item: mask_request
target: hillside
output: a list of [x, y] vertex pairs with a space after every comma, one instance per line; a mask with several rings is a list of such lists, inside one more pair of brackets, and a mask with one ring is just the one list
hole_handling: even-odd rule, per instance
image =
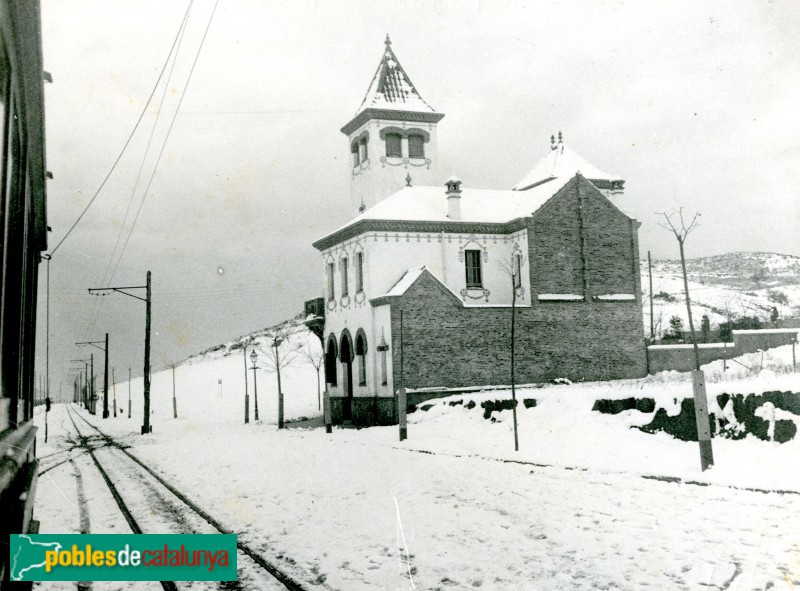
[[[740, 252], [687, 260], [687, 269], [695, 328], [699, 331], [702, 315], [708, 315], [713, 330], [728, 317], [735, 319], [743, 316], [758, 317], [765, 325], [769, 323], [773, 307], [777, 309], [781, 320], [800, 316], [800, 257], [772, 253]], [[679, 260], [653, 260], [654, 325], [658, 337], [668, 329], [670, 317], [678, 315], [687, 331], [689, 326]], [[649, 333], [650, 319], [648, 265], [645, 259], [641, 265], [643, 297], [643, 312], [645, 331]]]

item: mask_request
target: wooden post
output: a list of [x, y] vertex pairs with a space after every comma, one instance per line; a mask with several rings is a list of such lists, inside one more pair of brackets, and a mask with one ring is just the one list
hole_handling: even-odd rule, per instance
[[723, 371], [727, 371], [727, 342], [723, 341], [724, 354], [723, 359]]
[[792, 343], [792, 351], [793, 367], [793, 371], [796, 371], [796, 359], [795, 352], [796, 338]]
[[143, 435], [152, 432], [152, 428], [150, 424], [150, 347], [151, 325], [151, 273], [148, 269], [146, 284], [146, 316], [145, 339], [144, 371], [143, 375], [144, 389], [143, 387], [144, 409], [143, 423], [141, 431]]
[[176, 392], [175, 375], [175, 366], [173, 363], [172, 367], [173, 395], [173, 411], [174, 419], [178, 419], [177, 412]]
[[709, 420], [708, 406], [705, 385], [704, 374], [702, 370], [692, 370], [692, 378], [695, 408], [695, 412], [701, 463], [701, 470], [704, 471], [713, 466], [714, 463]]
[[105, 419], [109, 417], [108, 394], [108, 380], [109, 346], [109, 337], [108, 333], [105, 333], [105, 346], [104, 377], [104, 386], [103, 391], [104, 395], [103, 404], [103, 418]]
[[275, 359], [277, 376], [278, 392], [278, 429], [284, 429], [284, 399], [281, 384], [279, 349], [279, 344], [276, 340], [275, 353]]
[[248, 385], [247, 352], [246, 341], [243, 348], [244, 369], [245, 369], [244, 376], [245, 374], [245, 399], [244, 397], [245, 404], [244, 423], [247, 424], [249, 423], [249, 400]]
[[397, 393], [398, 399], [399, 436], [399, 440], [403, 441], [407, 439], [407, 394], [405, 388], [400, 388]]
[[332, 425], [331, 414], [330, 397], [329, 392], [330, 384], [326, 384], [326, 388], [323, 394], [323, 407], [324, 419], [326, 430], [328, 434], [332, 433]]
[[114, 369], [112, 367], [112, 376], [113, 398], [113, 404], [114, 410], [113, 414], [116, 419], [117, 416], [117, 412], [116, 391], [115, 386], [116, 386]]
[[89, 389], [89, 396], [91, 408], [91, 414], [96, 415], [95, 385], [95, 381], [93, 361], [93, 352], [90, 356], [90, 366]]
[[648, 263], [649, 285], [649, 296], [650, 318], [650, 344], [655, 343], [654, 320], [653, 288], [651, 254], [648, 250]]

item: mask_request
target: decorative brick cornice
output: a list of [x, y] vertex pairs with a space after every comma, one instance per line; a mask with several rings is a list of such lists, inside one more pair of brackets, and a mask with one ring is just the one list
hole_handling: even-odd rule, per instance
[[367, 108], [359, 113], [341, 129], [342, 133], [348, 136], [368, 121], [374, 119], [397, 121], [403, 121], [427, 123], [438, 123], [444, 116], [444, 114], [432, 112], [420, 112]]
[[369, 232], [389, 233], [422, 233], [437, 234], [442, 232], [450, 234], [509, 234], [527, 228], [527, 218], [518, 218], [507, 222], [499, 223], [477, 222], [429, 221], [399, 220], [362, 219], [313, 243], [315, 249], [322, 251], [361, 234]]

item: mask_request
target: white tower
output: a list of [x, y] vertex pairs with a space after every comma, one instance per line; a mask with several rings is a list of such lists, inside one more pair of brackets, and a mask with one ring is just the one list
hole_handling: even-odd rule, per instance
[[355, 214], [371, 207], [387, 196], [412, 183], [416, 185], [439, 185], [436, 173], [437, 155], [436, 125], [445, 116], [437, 112], [422, 99], [397, 59], [391, 47], [391, 42], [387, 34], [384, 53], [364, 99], [356, 114], [341, 130], [347, 137], [350, 156], [348, 160], [351, 172], [351, 200]]

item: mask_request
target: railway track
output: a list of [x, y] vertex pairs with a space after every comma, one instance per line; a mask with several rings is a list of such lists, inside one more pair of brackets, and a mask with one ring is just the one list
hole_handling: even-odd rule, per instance
[[[46, 471], [71, 460], [75, 449], [79, 449], [90, 457], [131, 530], [135, 533], [234, 533], [183, 493], [161, 475], [79, 414], [67, 407], [67, 412], [78, 440], [73, 448], [65, 451], [65, 456], [43, 470]], [[254, 589], [269, 591], [275, 590], [308, 591], [305, 586], [243, 542], [237, 540], [237, 564], [239, 575], [239, 581], [217, 583], [219, 589], [244, 590]], [[160, 583], [164, 591], [177, 591], [185, 584], [166, 581]], [[76, 421], [76, 417], [97, 434], [84, 434]], [[203, 583], [187, 583], [188, 587], [194, 589]], [[315, 587], [327, 588], [324, 584]]]

